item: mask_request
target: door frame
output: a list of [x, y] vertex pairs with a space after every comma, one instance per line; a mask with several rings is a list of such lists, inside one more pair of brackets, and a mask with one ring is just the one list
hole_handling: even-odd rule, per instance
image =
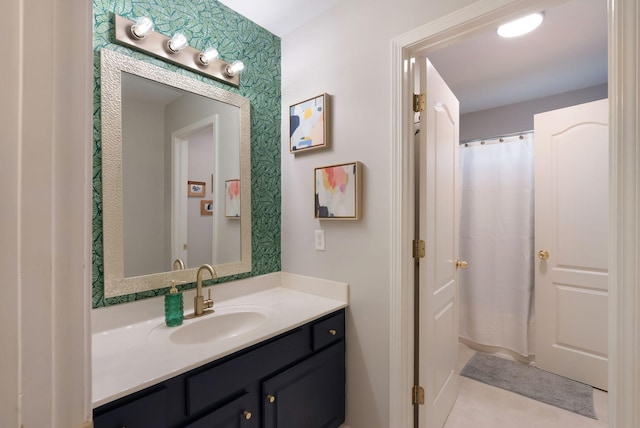
[[[635, 145], [640, 139], [639, 115], [640, 91], [638, 56], [639, 43], [635, 36], [635, 26], [640, 18], [640, 0], [608, 0], [608, 40], [610, 183], [609, 294], [609, 424], [610, 428], [636, 426], [640, 423], [640, 364], [634, 356], [640, 354], [640, 341], [636, 333], [640, 328], [640, 281], [640, 273], [636, 269], [640, 256], [640, 236], [637, 232], [640, 222], [640, 196], [640, 184], [635, 181], [640, 172], [640, 152]], [[390, 426], [413, 427], [413, 407], [411, 403], [411, 388], [413, 384], [413, 307], [413, 262], [410, 243], [413, 239], [414, 187], [412, 178], [414, 174], [410, 103], [411, 93], [406, 71], [408, 58], [460, 39], [472, 33], [495, 27], [497, 23], [524, 14], [560, 4], [567, 0], [481, 0], [392, 39], [391, 101], [392, 109], [392, 171], [390, 302], [390, 421]]]
[[[188, 152], [189, 136], [210, 126], [213, 130], [212, 137], [212, 147], [214, 170], [214, 176], [217, 176], [218, 166], [218, 130], [219, 114], [214, 114], [197, 121], [175, 131], [171, 135], [171, 151], [172, 155], [171, 174], [171, 217], [176, 220], [171, 222], [171, 263], [179, 257], [187, 266], [188, 258], [188, 250], [179, 249], [179, 242], [184, 243], [188, 241], [188, 227], [187, 198], [183, 190], [184, 183], [188, 182]], [[211, 243], [213, 260], [216, 260], [217, 252], [216, 238], [218, 235], [215, 223], [213, 231], [213, 238]], [[218, 181], [212, 178], [212, 184]], [[219, 205], [214, 203], [214, 207]], [[215, 191], [212, 187], [211, 192]], [[186, 250], [186, 258], [184, 255]]]

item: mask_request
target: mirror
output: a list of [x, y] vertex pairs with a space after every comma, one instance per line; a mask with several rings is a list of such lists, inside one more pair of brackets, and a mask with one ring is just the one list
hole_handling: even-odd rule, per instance
[[[250, 129], [249, 100], [241, 96], [159, 67], [103, 48], [101, 52], [103, 223], [105, 298], [166, 287], [170, 280], [195, 282], [197, 268], [205, 263], [213, 265], [219, 277], [251, 271]], [[183, 260], [185, 270], [173, 270], [175, 259]]]

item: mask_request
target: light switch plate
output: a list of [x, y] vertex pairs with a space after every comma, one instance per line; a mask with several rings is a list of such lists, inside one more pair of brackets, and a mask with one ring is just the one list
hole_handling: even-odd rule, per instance
[[320, 251], [324, 251], [325, 249], [325, 235], [324, 230], [315, 230], [315, 250]]

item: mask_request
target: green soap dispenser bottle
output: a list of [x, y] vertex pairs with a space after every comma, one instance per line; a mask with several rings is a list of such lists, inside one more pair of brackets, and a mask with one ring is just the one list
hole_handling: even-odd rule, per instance
[[184, 281], [176, 281], [171, 281], [172, 286], [168, 294], [165, 295], [165, 322], [168, 327], [180, 326], [183, 322], [184, 315], [183, 294], [177, 290], [176, 285], [180, 283], [184, 283]]

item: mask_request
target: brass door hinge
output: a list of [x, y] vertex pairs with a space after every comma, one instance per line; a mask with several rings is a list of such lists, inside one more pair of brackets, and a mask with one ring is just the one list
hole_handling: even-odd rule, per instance
[[418, 385], [414, 385], [412, 388], [412, 404], [415, 405], [415, 404], [424, 405], [425, 401], [424, 395], [424, 388]]
[[416, 112], [422, 112], [425, 110], [426, 104], [426, 98], [425, 94], [414, 94], [413, 97], [413, 111]]
[[425, 243], [425, 241], [421, 240], [413, 240], [413, 258], [417, 260], [426, 256]]

